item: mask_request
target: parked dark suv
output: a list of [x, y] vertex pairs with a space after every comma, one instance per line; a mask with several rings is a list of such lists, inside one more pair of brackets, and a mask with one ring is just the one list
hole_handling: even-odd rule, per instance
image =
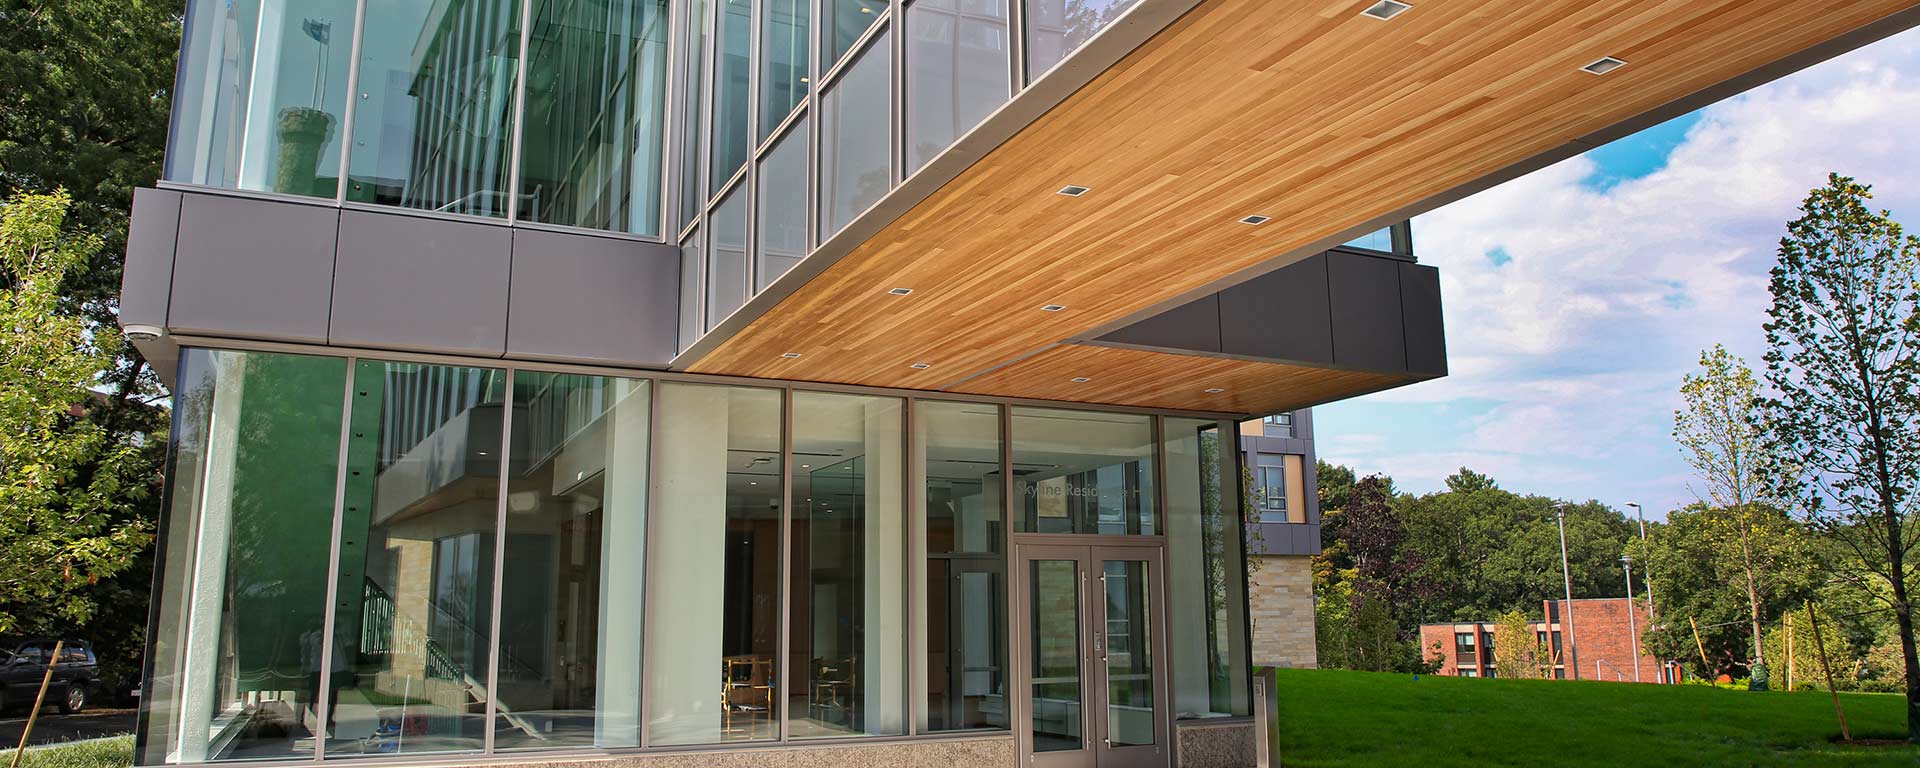
[[[31, 707], [46, 671], [48, 662], [56, 644], [55, 640], [23, 640], [0, 644], [0, 710]], [[83, 641], [67, 641], [54, 668], [53, 677], [48, 687], [46, 701], [57, 705], [63, 714], [77, 713], [86, 707], [97, 685], [98, 677], [97, 660], [89, 644]]]

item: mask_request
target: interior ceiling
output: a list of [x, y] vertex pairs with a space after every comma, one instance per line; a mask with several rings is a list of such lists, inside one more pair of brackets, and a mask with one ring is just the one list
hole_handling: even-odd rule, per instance
[[[1374, 0], [1204, 0], [1194, 9], [686, 369], [697, 372], [1074, 400], [1092, 400], [1057, 377], [1070, 369], [1101, 381], [1137, 382], [1140, 390], [1100, 387], [1103, 402], [1249, 413], [1272, 412], [1300, 398], [1279, 389], [1203, 403], [1167, 394], [1168, 356], [1192, 369], [1197, 359], [1085, 346], [1053, 347], [1230, 277], [1297, 257], [1358, 226], [1420, 209], [1479, 181], [1910, 8], [1912, 0], [1530, 0], [1424, 0], [1388, 23], [1359, 15]], [[1629, 65], [1596, 77], [1578, 67], [1611, 54]], [[1394, 384], [1357, 378], [1354, 392], [1317, 389], [1329, 399]], [[1234, 376], [1275, 368], [1269, 363], [1240, 363]], [[1055, 194], [1068, 183], [1092, 188], [1080, 198]], [[1236, 222], [1250, 213], [1274, 217], [1259, 227]]]

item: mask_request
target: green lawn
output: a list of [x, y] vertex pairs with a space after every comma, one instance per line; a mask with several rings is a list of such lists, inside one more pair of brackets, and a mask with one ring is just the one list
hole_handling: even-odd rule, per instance
[[[21, 763], [21, 768], [125, 768], [132, 764], [134, 738], [130, 735], [121, 737], [83, 741], [55, 746], [28, 749]], [[12, 760], [13, 749], [0, 750], [0, 768]]]
[[[1453, 765], [1603, 766], [1920, 766], [1920, 748], [1851, 746], [1830, 743], [1839, 733], [1829, 695], [1823, 692], [1753, 693], [1696, 686], [1661, 686], [1595, 682], [1481, 679], [1320, 670], [1281, 670], [1278, 677], [1284, 760], [1287, 766], [1411, 766], [1418, 768]], [[1900, 738], [1905, 734], [1904, 699], [1893, 695], [1841, 694], [1854, 738]]]

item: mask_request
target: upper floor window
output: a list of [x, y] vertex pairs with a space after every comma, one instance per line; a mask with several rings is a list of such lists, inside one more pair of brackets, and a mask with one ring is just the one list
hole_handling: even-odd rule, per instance
[[1280, 522], [1284, 522], [1285, 513], [1287, 509], [1287, 498], [1284, 467], [1278, 466], [1260, 466], [1257, 471], [1259, 506], [1263, 513], [1261, 518], [1266, 519], [1268, 512], [1279, 513]]
[[1254, 456], [1252, 471], [1255, 487], [1253, 491], [1261, 522], [1276, 523], [1309, 523], [1305, 500], [1304, 457], [1296, 454], [1260, 453]]
[[1292, 437], [1296, 436], [1293, 413], [1289, 412], [1270, 415], [1265, 417], [1262, 422], [1267, 436]]
[[1457, 663], [1462, 664], [1477, 663], [1478, 659], [1477, 638], [1477, 632], [1455, 632]]

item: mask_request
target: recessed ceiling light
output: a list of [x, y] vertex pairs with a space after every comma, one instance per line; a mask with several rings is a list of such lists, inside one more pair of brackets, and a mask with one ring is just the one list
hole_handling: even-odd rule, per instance
[[792, 359], [799, 358], [803, 355], [801, 353], [793, 352], [788, 352], [781, 355], [783, 358]]
[[914, 292], [912, 288], [896, 287], [898, 288], [893, 288], [888, 291], [889, 295], [902, 296], [909, 295]]
[[1611, 56], [1605, 56], [1580, 68], [1581, 70], [1594, 75], [1604, 75], [1625, 66], [1628, 62]]
[[1053, 304], [1048, 304], [1041, 307], [1041, 311], [1054, 312], [1062, 311], [1067, 308], [1065, 305]]
[[924, 370], [930, 368], [930, 364], [924, 363], [914, 363], [910, 365], [910, 368], [918, 370]]
[[1071, 379], [1071, 382], [1076, 383], [1087, 383], [1091, 381], [1091, 379], [1087, 377], [1075, 377]]
[[1259, 225], [1270, 221], [1271, 217], [1260, 215], [1250, 215], [1239, 219], [1241, 223], [1252, 225]]
[[1224, 388], [1219, 388], [1209, 388], [1203, 391], [1209, 394], [1217, 394], [1226, 391]]
[[1412, 8], [1411, 4], [1394, 0], [1381, 0], [1363, 11], [1362, 15], [1379, 20], [1388, 20]]
[[1069, 185], [1058, 190], [1058, 194], [1073, 197], [1078, 197], [1083, 195], [1090, 191], [1089, 187], [1077, 185]]

